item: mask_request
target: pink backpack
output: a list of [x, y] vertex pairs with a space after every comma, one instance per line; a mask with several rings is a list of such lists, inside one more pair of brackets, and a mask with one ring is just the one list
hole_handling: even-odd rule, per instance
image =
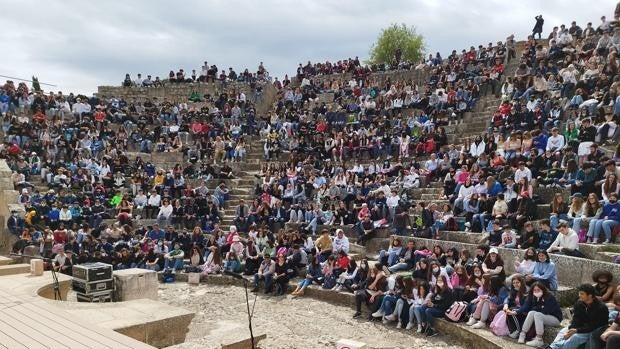
[[498, 336], [505, 336], [509, 335], [509, 331], [506, 320], [506, 313], [503, 311], [499, 311], [495, 316], [489, 327], [494, 334]]
[[455, 302], [446, 310], [445, 315], [446, 319], [447, 319], [453, 322], [459, 322], [463, 321], [465, 316], [467, 307], [467, 303], [463, 302]]

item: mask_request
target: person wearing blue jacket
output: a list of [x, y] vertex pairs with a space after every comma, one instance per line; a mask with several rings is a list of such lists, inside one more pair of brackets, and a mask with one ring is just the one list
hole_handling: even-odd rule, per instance
[[[556, 299], [551, 293], [544, 283], [539, 282], [535, 282], [531, 288], [525, 303], [516, 310], [507, 312], [507, 315], [512, 315], [527, 314], [518, 339], [518, 343], [534, 347], [539, 347], [544, 344], [543, 337], [545, 326], [559, 327], [562, 320], [562, 313], [560, 305]], [[536, 337], [526, 343], [526, 335], [532, 326], [535, 326]]]
[[526, 283], [540, 282], [545, 284], [551, 291], [556, 291], [558, 288], [558, 281], [556, 267], [553, 261], [550, 260], [547, 250], [539, 250], [537, 253], [537, 261], [534, 266], [532, 274], [526, 276]]
[[620, 203], [618, 203], [618, 193], [613, 192], [608, 195], [609, 202], [605, 204], [599, 219], [591, 219], [589, 224], [593, 231], [593, 242], [596, 244], [602, 231], [605, 235], [605, 240], [604, 244], [609, 244], [611, 240], [611, 234], [614, 227], [620, 223]]

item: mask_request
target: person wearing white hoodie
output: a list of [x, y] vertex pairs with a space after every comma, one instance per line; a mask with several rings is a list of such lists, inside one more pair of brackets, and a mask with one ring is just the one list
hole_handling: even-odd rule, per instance
[[578, 257], [583, 257], [583, 254], [579, 251], [578, 240], [578, 235], [573, 229], [569, 227], [568, 223], [562, 221], [558, 226], [559, 233], [556, 239], [547, 250], [548, 253], [559, 253], [571, 256]]
[[345, 253], [349, 253], [350, 245], [349, 241], [347, 236], [344, 235], [344, 231], [341, 229], [337, 229], [336, 232], [336, 236], [335, 236], [332, 244], [333, 248], [332, 249], [334, 254], [338, 254], [340, 251], [344, 251]]

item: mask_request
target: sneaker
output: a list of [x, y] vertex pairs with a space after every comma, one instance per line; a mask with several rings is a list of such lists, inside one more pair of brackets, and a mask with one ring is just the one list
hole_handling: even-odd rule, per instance
[[609, 245], [611, 243], [610, 240], [606, 240], [602, 243], [605, 245]]
[[407, 330], [411, 330], [413, 328], [414, 324], [412, 322], [408, 322], [408, 324], [407, 324], [405, 329]]
[[519, 336], [519, 332], [520, 331], [516, 330], [515, 331], [509, 334], [509, 337], [513, 339], [517, 339]]
[[478, 322], [477, 318], [476, 320], [473, 316], [471, 317], [470, 317], [466, 324], [469, 326], [472, 326]]
[[383, 317], [386, 314], [380, 309], [370, 315], [372, 315], [372, 317], [377, 318]]
[[417, 331], [415, 332], [419, 333], [422, 333], [422, 329], [423, 330], [421, 325], [418, 325], [417, 327]]
[[402, 327], [402, 323], [399, 321], [396, 326], [397, 329], [401, 329]]
[[382, 323], [385, 325], [389, 323], [389, 320], [385, 317], [382, 318]]
[[429, 337], [433, 337], [438, 335], [439, 333], [432, 328], [429, 328], [426, 333], [426, 336]]
[[397, 319], [397, 317], [393, 314], [391, 314], [384, 317], [389, 321], [396, 321]]
[[538, 348], [543, 346], [544, 344], [543, 340], [539, 337], [537, 335], [537, 337], [525, 343], [527, 346], [534, 347]]
[[486, 323], [482, 322], [483, 321], [479, 321], [473, 325], [472, 328], [475, 329], [481, 329], [486, 327]]
[[354, 312], [353, 318], [357, 318], [361, 316], [363, 314], [360, 312], [356, 312], [355, 314]]
[[522, 332], [519, 335], [517, 343], [521, 344], [525, 344], [525, 340], [526, 334]]

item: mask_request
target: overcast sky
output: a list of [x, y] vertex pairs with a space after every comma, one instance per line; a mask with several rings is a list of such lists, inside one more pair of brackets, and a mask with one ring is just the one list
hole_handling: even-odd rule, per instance
[[294, 73], [299, 62], [335, 60], [357, 56], [366, 60], [368, 51], [381, 29], [393, 23], [413, 24], [424, 35], [429, 53], [439, 51], [444, 55], [452, 50], [505, 39], [512, 32], [518, 40], [524, 39], [534, 26], [534, 15], [542, 14], [545, 19], [544, 34], [548, 34], [553, 26], [576, 20], [583, 28], [589, 20], [597, 27], [601, 16], [613, 17], [615, 1], [587, 0], [526, 0], [516, 1], [494, 0], [383, 0], [218, 0], [200, 1], [118, 0], [96, 1], [70, 0], [3, 0], [0, 15], [2, 26], [0, 33], [0, 74], [22, 78], [37, 75], [40, 81], [58, 85], [51, 89], [91, 94], [100, 85], [119, 85], [126, 73], [166, 77], [171, 69], [197, 70], [205, 60], [221, 69], [232, 66], [237, 72], [247, 67], [254, 71], [261, 60], [274, 76]]

